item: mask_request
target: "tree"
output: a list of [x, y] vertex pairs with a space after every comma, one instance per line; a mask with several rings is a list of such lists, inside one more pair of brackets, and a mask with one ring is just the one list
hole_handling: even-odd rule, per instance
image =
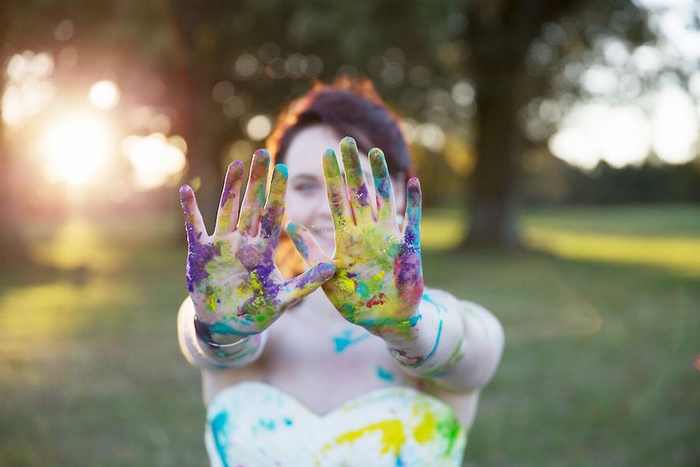
[[[486, 246], [510, 249], [520, 246], [521, 241], [518, 223], [518, 181], [520, 177], [520, 166], [527, 144], [521, 119], [522, 112], [527, 103], [536, 96], [546, 95], [554, 86], [556, 71], [556, 60], [571, 52], [580, 57], [591, 49], [591, 36], [603, 34], [618, 35], [637, 42], [645, 36], [645, 13], [627, 0], [606, 1], [588, 0], [471, 0], [466, 6], [463, 40], [469, 58], [466, 62], [467, 74], [472, 77], [476, 95], [476, 144], [477, 162], [472, 177], [473, 190], [468, 195], [471, 211], [468, 236], [463, 243], [463, 247], [479, 247]], [[545, 26], [556, 23], [565, 36], [555, 39], [558, 43], [545, 45], [550, 48], [545, 51], [550, 57], [537, 57], [536, 45], [542, 42]]]

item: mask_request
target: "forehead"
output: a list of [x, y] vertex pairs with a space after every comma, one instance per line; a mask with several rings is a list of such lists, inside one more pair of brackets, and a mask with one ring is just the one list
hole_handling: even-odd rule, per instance
[[[287, 164], [290, 178], [296, 175], [303, 174], [323, 176], [322, 160], [322, 156], [326, 149], [330, 148], [334, 150], [340, 160], [339, 145], [340, 138], [333, 129], [325, 125], [313, 125], [300, 130], [298, 134], [293, 138], [287, 151], [285, 163]], [[366, 157], [361, 157], [363, 169], [368, 170], [368, 162]]]

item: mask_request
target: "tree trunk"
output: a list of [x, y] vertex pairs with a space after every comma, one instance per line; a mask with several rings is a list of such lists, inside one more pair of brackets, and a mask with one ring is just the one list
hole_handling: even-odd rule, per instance
[[[12, 177], [12, 163], [3, 132], [3, 124], [0, 120], [0, 198], [3, 202], [3, 225], [0, 231], [0, 261], [25, 262], [29, 261], [31, 256], [25, 239], [20, 229], [23, 224], [21, 220], [21, 213], [20, 196]], [[0, 82], [0, 89], [5, 90]]]
[[[13, 166], [11, 156], [7, 143], [3, 118], [0, 108], [0, 198], [3, 204], [3, 222], [0, 231], [0, 261], [26, 262], [30, 260], [30, 254], [28, 245], [21, 231], [23, 224], [21, 220], [22, 209], [20, 203], [20, 195], [12, 176]], [[6, 42], [6, 32], [9, 21], [7, 9], [0, 7], [0, 99], [4, 94], [6, 83], [6, 69], [9, 52]]]
[[481, 73], [475, 81], [477, 110], [476, 119], [477, 123], [476, 152], [478, 156], [471, 182], [472, 190], [469, 197], [471, 212], [471, 220], [469, 224], [469, 233], [464, 244], [467, 247], [493, 247], [507, 249], [517, 248], [520, 244], [517, 210], [517, 185], [520, 157], [523, 146], [523, 141], [518, 120], [518, 114], [522, 100], [519, 94], [519, 81], [513, 74], [495, 73]]
[[516, 210], [518, 169], [523, 143], [523, 135], [518, 119], [519, 110], [526, 101], [527, 77], [525, 71], [525, 58], [533, 33], [532, 18], [525, 14], [523, 3], [507, 0], [475, 0], [467, 6], [467, 25], [464, 38], [466, 46], [470, 52], [467, 72], [472, 75], [476, 97], [476, 165], [470, 181], [472, 192], [468, 194], [468, 204], [471, 210], [471, 220], [468, 224], [468, 235], [462, 244], [463, 248], [484, 247], [511, 249], [520, 246], [520, 237]]

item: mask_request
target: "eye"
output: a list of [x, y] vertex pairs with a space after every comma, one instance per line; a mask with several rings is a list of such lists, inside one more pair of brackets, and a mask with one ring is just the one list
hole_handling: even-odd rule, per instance
[[310, 194], [321, 188], [321, 186], [318, 182], [312, 181], [300, 181], [292, 184], [292, 190], [300, 192], [303, 194]]

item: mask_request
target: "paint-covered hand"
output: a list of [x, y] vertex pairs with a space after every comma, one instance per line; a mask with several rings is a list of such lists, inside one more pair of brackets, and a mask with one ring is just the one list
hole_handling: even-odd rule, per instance
[[199, 324], [205, 326], [210, 338], [219, 343], [227, 343], [242, 337], [261, 332], [273, 323], [287, 307], [311, 292], [333, 275], [335, 268], [331, 262], [318, 263], [302, 274], [290, 280], [283, 278], [273, 261], [274, 250], [278, 243], [284, 210], [284, 198], [287, 180], [287, 167], [281, 164], [275, 166], [269, 196], [265, 197], [270, 158], [265, 150], [257, 150], [253, 157], [249, 179], [239, 216], [239, 200], [243, 169], [242, 161], [235, 161], [228, 168], [218, 211], [214, 234], [209, 237], [191, 187], [183, 185], [179, 192], [184, 213], [188, 247], [186, 275], [188, 290], [193, 302]]
[[[400, 229], [396, 219], [394, 194], [384, 155], [379, 149], [370, 149], [369, 158], [372, 170], [376, 197], [372, 200], [360, 164], [360, 158], [355, 141], [347, 136], [340, 145], [345, 174], [342, 173], [335, 154], [331, 149], [325, 152], [323, 162], [327, 193], [335, 229], [335, 252], [333, 260], [336, 270], [334, 277], [322, 285], [329, 299], [346, 319], [391, 342], [407, 341], [413, 339], [413, 328], [419, 318], [417, 311], [423, 290], [420, 242], [421, 200], [420, 184], [416, 178], [411, 178], [407, 185], [407, 204], [403, 224]], [[311, 263], [327, 259], [308, 229], [299, 225], [289, 224], [287, 231], [302, 255]]]

